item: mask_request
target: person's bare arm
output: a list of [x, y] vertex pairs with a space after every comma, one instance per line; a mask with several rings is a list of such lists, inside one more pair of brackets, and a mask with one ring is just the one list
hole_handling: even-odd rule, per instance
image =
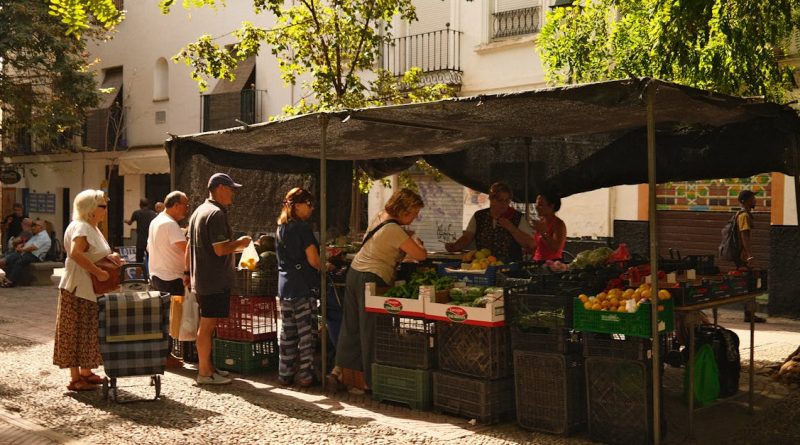
[[555, 251], [562, 245], [563, 241], [566, 237], [566, 227], [564, 223], [560, 222], [554, 229], [553, 233], [545, 232], [540, 232], [543, 241], [550, 251]]
[[238, 239], [219, 243], [213, 244], [214, 253], [218, 256], [223, 256], [231, 254], [236, 252], [248, 246], [252, 240], [250, 236], [243, 236]]
[[751, 231], [748, 229], [740, 231], [740, 237], [742, 249], [742, 258], [748, 265], [753, 261], [754, 257], [751, 250]]
[[521, 230], [509, 220], [506, 218], [498, 218], [498, 224], [510, 233], [516, 242], [521, 246], [528, 249], [533, 250], [535, 247], [532, 236], [527, 234]]
[[86, 237], [82, 236], [72, 240], [72, 242], [69, 254], [69, 258], [76, 262], [80, 267], [86, 270], [91, 274], [95, 276], [101, 281], [107, 281], [110, 277], [108, 273], [97, 266], [84, 254], [90, 248]]
[[318, 249], [315, 245], [311, 244], [305, 250], [306, 258], [309, 264], [316, 269], [320, 271], [320, 257]]
[[445, 249], [449, 252], [456, 252], [462, 250], [474, 240], [475, 234], [471, 232], [467, 232], [465, 231], [455, 242], [445, 243]]
[[406, 253], [407, 257], [420, 261], [427, 258], [427, 252], [423, 245], [414, 237], [409, 236], [400, 246], [401, 250]]

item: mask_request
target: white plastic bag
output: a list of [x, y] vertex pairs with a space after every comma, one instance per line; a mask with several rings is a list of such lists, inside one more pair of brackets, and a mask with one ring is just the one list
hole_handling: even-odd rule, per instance
[[240, 260], [240, 268], [244, 269], [255, 270], [260, 258], [253, 242], [250, 242], [247, 247], [243, 250]]
[[183, 302], [182, 313], [179, 336], [178, 341], [195, 341], [199, 323], [199, 306], [197, 302], [195, 294], [187, 289], [185, 297]]

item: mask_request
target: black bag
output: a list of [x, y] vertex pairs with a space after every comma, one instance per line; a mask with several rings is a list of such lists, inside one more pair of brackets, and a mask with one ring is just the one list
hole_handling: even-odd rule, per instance
[[737, 220], [741, 211], [737, 211], [734, 215], [724, 226], [721, 232], [722, 236], [722, 240], [718, 248], [719, 258], [735, 262], [739, 261], [741, 253], [741, 248], [739, 238], [739, 233]]
[[737, 393], [739, 389], [739, 384], [741, 367], [739, 349], [739, 338], [736, 333], [721, 326], [707, 325], [697, 326], [695, 331], [696, 337], [696, 351], [704, 344], [711, 345], [715, 356], [719, 373], [719, 398], [729, 397]]

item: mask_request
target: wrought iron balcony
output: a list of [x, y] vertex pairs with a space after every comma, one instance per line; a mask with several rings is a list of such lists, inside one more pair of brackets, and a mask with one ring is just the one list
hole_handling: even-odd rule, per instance
[[535, 6], [526, 8], [496, 12], [493, 15], [493, 31], [492, 38], [497, 39], [514, 36], [532, 34], [540, 31], [541, 25], [541, 6]]
[[460, 40], [461, 32], [451, 29], [448, 24], [445, 29], [395, 38], [383, 45], [381, 67], [396, 76], [400, 76], [413, 67], [419, 67], [423, 73], [423, 83], [443, 83], [453, 86], [462, 84], [462, 73], [460, 65]]
[[266, 90], [245, 89], [237, 92], [201, 95], [202, 117], [202, 131], [210, 131], [242, 126], [239, 121], [249, 124], [261, 122], [261, 109], [262, 97]]

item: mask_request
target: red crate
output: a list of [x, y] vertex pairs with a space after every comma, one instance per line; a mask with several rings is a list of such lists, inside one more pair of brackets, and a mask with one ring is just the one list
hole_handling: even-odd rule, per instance
[[277, 315], [277, 301], [275, 297], [232, 296], [230, 298], [230, 312], [228, 318], [218, 319], [216, 327], [216, 336], [221, 339], [253, 342], [276, 338], [278, 330]]

